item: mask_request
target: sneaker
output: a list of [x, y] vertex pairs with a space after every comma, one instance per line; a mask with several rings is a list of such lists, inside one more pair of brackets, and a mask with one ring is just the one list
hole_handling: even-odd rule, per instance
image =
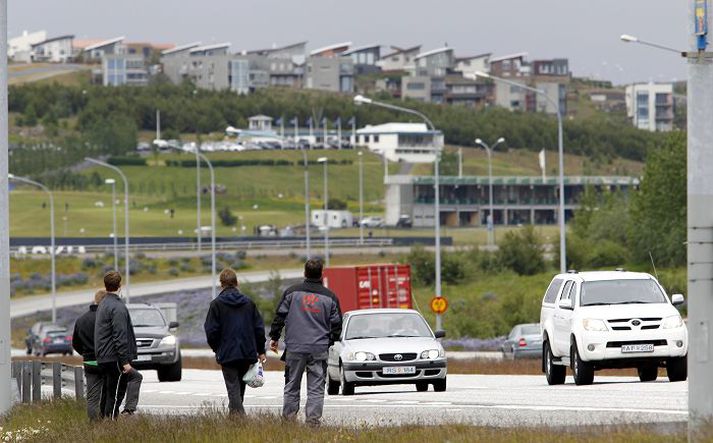
[[121, 412], [121, 416], [127, 417], [129, 416], [133, 416], [135, 413], [135, 411], [131, 410], [125, 410]]

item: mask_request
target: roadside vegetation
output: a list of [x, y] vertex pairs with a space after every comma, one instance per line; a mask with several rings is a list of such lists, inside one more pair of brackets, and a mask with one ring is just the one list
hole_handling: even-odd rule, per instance
[[[151, 442], [175, 441], [188, 442], [345, 442], [385, 442], [394, 443], [419, 441], [444, 442], [517, 442], [526, 441], [535, 443], [566, 442], [683, 442], [688, 441], [685, 424], [671, 424], [663, 428], [657, 425], [596, 426], [567, 429], [536, 427], [487, 427], [456, 424], [433, 426], [428, 423], [387, 427], [364, 424], [351, 427], [327, 425], [317, 429], [298, 423], [280, 420], [278, 415], [266, 412], [249, 414], [247, 418], [230, 418], [219, 408], [206, 408], [205, 412], [195, 416], [174, 415], [170, 416], [141, 415], [117, 421], [92, 424], [87, 421], [85, 407], [81, 402], [63, 400], [32, 405], [17, 405], [6, 418], [0, 419], [0, 439], [10, 442], [91, 441], [114, 442], [138, 441]], [[710, 431], [704, 431], [698, 437], [699, 441], [706, 441], [713, 435]]]

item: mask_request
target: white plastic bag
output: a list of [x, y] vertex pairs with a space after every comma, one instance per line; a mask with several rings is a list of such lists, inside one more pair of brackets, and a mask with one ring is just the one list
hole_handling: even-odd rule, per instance
[[264, 386], [264, 371], [262, 363], [259, 361], [256, 363], [251, 365], [247, 372], [243, 378], [243, 380], [246, 384], [252, 388], [258, 388]]

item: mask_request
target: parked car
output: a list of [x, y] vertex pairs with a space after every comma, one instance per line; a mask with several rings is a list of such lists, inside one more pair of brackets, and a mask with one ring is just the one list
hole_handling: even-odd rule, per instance
[[419, 312], [408, 309], [365, 309], [345, 313], [343, 320], [343, 331], [339, 340], [329, 349], [328, 370], [328, 394], [335, 395], [341, 391], [342, 395], [353, 395], [356, 387], [361, 386], [396, 384], [414, 384], [419, 392], [427, 391], [430, 383], [436, 392], [446, 391], [447, 375], [447, 362], [444, 349], [436, 339], [446, 336], [444, 331], [433, 332]]
[[676, 307], [684, 302], [683, 294], [675, 294], [669, 299], [664, 289], [654, 277], [646, 273], [618, 271], [599, 271], [595, 272], [572, 272], [555, 276], [545, 294], [541, 310], [541, 322], [543, 333], [543, 370], [550, 385], [565, 383], [566, 366], [571, 366], [576, 385], [592, 384], [595, 370], [610, 368], [636, 368], [641, 382], [656, 380], [659, 367], [665, 367], [670, 381], [684, 381], [687, 377], [688, 332], [686, 326]]
[[360, 221], [361, 225], [367, 228], [374, 228], [383, 227], [384, 225], [384, 221], [382, 217], [372, 216], [368, 217], [366, 217]]
[[40, 325], [37, 334], [32, 337], [31, 348], [31, 354], [38, 356], [43, 357], [49, 354], [57, 354], [70, 355], [73, 353], [72, 342], [72, 336], [66, 327], [51, 323], [45, 323]]
[[398, 220], [396, 224], [397, 229], [398, 228], [412, 228], [413, 224], [412, 223], [411, 217], [407, 215], [401, 215]]
[[540, 325], [536, 324], [520, 324], [513, 327], [506, 340], [501, 346], [501, 350], [505, 358], [515, 359], [522, 358], [540, 358], [542, 354], [542, 337]]
[[148, 304], [127, 304], [134, 328], [138, 357], [132, 364], [138, 369], [146, 369], [157, 370], [158, 380], [162, 382], [180, 381], [182, 377], [182, 363], [179, 340], [173, 331], [180, 325], [176, 322], [167, 322], [162, 312], [158, 307]]

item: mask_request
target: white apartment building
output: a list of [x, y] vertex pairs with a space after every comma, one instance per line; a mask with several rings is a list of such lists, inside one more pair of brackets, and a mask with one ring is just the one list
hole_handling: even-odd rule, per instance
[[46, 40], [47, 38], [47, 32], [43, 30], [30, 33], [27, 31], [23, 31], [22, 35], [9, 39], [8, 44], [8, 51], [7, 55], [12, 61], [30, 63], [32, 60], [32, 53], [31, 55], [32, 46]]
[[633, 125], [637, 128], [654, 132], [657, 131], [664, 132], [673, 130], [674, 109], [673, 90], [673, 85], [670, 83], [641, 83], [627, 86], [625, 97], [627, 109], [627, 115], [632, 121]]
[[442, 150], [444, 142], [443, 132], [439, 131], [432, 131], [423, 123], [387, 123], [382, 125], [368, 126], [356, 131], [356, 140], [352, 140], [352, 144], [358, 146], [365, 146], [371, 151], [384, 156], [387, 160], [395, 162], [402, 161], [410, 163], [425, 163], [434, 162], [436, 154]]

